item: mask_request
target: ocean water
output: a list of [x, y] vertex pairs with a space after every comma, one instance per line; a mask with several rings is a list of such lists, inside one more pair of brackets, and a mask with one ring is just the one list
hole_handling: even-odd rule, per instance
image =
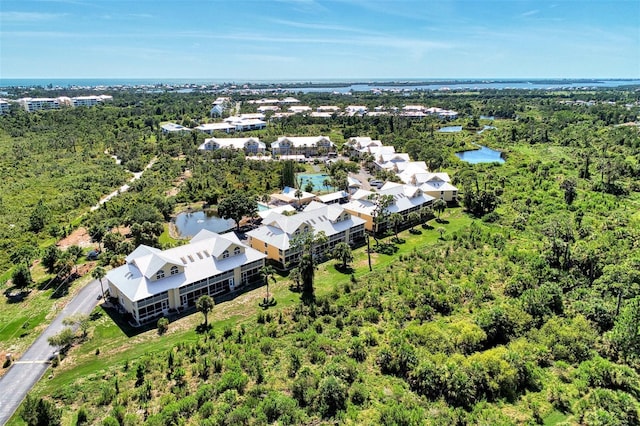
[[347, 79], [273, 80], [257, 80], [235, 81], [231, 79], [216, 79], [189, 78], [179, 79], [153, 78], [127, 79], [117, 78], [42, 78], [30, 79], [0, 78], [0, 87], [45, 87], [49, 86], [67, 88], [71, 87], [124, 86], [185, 85], [225, 85], [234, 84], [240, 87], [245, 84], [266, 84], [274, 86], [266, 90], [272, 90], [280, 85], [286, 85], [286, 89], [308, 93], [313, 92], [336, 92], [341, 93], [367, 91], [378, 89], [402, 91], [414, 90], [501, 89], [551, 89], [572, 88], [617, 87], [627, 85], [640, 85], [640, 79], [595, 79], [591, 80], [581, 79], [543, 80], [511, 79], [507, 80], [467, 79], [462, 80], [442, 79], [408, 79], [404, 78], [390, 79]]

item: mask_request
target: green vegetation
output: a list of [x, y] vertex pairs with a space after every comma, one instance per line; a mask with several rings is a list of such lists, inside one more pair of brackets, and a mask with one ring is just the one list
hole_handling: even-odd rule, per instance
[[[191, 315], [140, 333], [116, 325], [99, 307], [87, 324], [82, 317], [71, 321], [86, 326], [86, 339], [53, 369], [53, 379], [40, 382], [24, 405], [24, 422], [32, 415], [60, 416], [62, 423], [146, 424], [410, 424], [637, 424], [640, 420], [639, 332], [640, 290], [640, 134], [635, 126], [617, 126], [637, 118], [638, 108], [623, 106], [638, 101], [637, 92], [548, 93], [504, 90], [479, 94], [419, 94], [414, 97], [354, 95], [362, 104], [396, 106], [410, 102], [456, 109], [464, 117], [452, 124], [483, 125], [480, 115], [495, 115], [494, 131], [439, 134], [434, 130], [445, 124], [432, 117], [417, 122], [397, 117], [337, 117], [326, 123], [296, 115], [256, 134], [269, 143], [281, 134], [329, 134], [343, 139], [368, 134], [436, 168], [450, 172], [461, 193], [462, 206], [435, 205], [402, 224], [393, 216], [380, 214], [375, 223], [386, 225], [395, 238], [380, 237], [372, 250], [337, 248], [333, 260], [317, 265], [310, 250], [309, 235], [300, 237], [301, 263], [285, 277], [264, 269], [268, 298], [278, 299], [278, 305], [263, 310], [264, 287], [199, 308], [205, 316]], [[157, 227], [183, 206], [200, 203], [216, 206], [239, 193], [252, 200], [277, 189], [296, 172], [294, 163], [247, 162], [236, 152], [195, 153], [199, 136], [165, 137], [157, 133], [156, 119], [196, 118], [198, 94], [176, 99], [143, 96], [140, 103], [117, 98], [113, 106], [80, 111], [55, 111], [29, 116], [20, 113], [1, 119], [5, 154], [30, 156], [16, 168], [31, 164], [46, 169], [51, 156], [58, 156], [69, 168], [21, 195], [27, 214], [18, 215], [18, 192], [2, 192], [3, 220], [17, 225], [20, 236], [1, 236], [8, 263], [32, 265], [24, 300], [0, 309], [0, 340], [16, 342], [22, 319], [4, 314], [36, 301], [49, 307], [51, 291], [37, 288], [46, 281], [69, 276], [80, 261], [76, 248], [64, 256], [51, 240], [100, 197], [122, 183], [127, 174], [101, 153], [107, 148], [123, 159], [129, 170], [138, 170], [154, 158], [158, 160], [129, 190], [80, 220], [104, 247], [103, 265], [117, 264], [133, 245], [114, 228], [129, 225], [134, 239], [159, 244], [179, 243], [158, 237]], [[67, 149], [47, 146], [71, 127], [89, 118], [111, 118], [118, 133], [90, 142], [94, 130], [78, 135], [74, 145], [66, 138], [57, 141]], [[470, 147], [473, 142], [503, 150], [506, 164], [469, 165], [456, 159], [452, 152]], [[111, 184], [83, 189], [80, 205], [55, 203], [56, 196], [74, 197], [67, 184], [101, 164], [96, 180], [112, 176]], [[326, 102], [327, 94], [301, 96], [310, 106]], [[599, 101], [593, 107], [558, 102], [579, 99]], [[39, 308], [30, 321], [43, 322], [47, 310]], [[330, 174], [333, 180], [346, 170], [338, 166]], [[26, 143], [40, 149], [17, 149]], [[135, 223], [145, 232], [133, 233]], [[18, 415], [11, 424], [23, 424]]]

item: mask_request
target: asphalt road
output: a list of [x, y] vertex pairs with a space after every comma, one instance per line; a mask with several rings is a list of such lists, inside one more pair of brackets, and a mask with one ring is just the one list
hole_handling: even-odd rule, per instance
[[90, 314], [95, 307], [99, 303], [100, 287], [99, 281], [93, 280], [78, 292], [67, 304], [49, 326], [27, 350], [20, 359], [16, 360], [6, 373], [0, 379], [0, 425], [6, 424], [31, 389], [43, 375], [49, 366], [49, 360], [54, 356], [55, 348], [48, 344], [48, 338], [60, 332], [64, 327], [62, 323], [63, 319], [75, 313], [85, 313]]

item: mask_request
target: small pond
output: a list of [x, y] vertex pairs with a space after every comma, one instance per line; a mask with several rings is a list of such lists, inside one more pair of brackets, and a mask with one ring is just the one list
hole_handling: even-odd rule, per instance
[[452, 133], [461, 132], [462, 130], [462, 126], [448, 126], [439, 129], [438, 132], [445, 133]]
[[235, 226], [235, 221], [231, 219], [223, 219], [211, 213], [203, 211], [198, 211], [194, 212], [184, 212], [177, 215], [175, 219], [174, 223], [179, 234], [183, 237], [190, 237], [195, 235], [203, 229], [218, 233], [226, 232]]
[[506, 161], [501, 157], [501, 152], [489, 148], [485, 146], [480, 146], [480, 148], [476, 150], [470, 150], [461, 152], [457, 152], [455, 155], [461, 160], [472, 164], [483, 163], [492, 163], [494, 162], [503, 163]]

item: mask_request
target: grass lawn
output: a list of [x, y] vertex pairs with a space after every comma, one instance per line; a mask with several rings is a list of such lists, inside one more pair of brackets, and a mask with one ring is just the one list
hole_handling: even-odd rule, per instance
[[[95, 320], [94, 327], [87, 341], [74, 348], [60, 366], [52, 370], [53, 378], [41, 381], [35, 387], [35, 393], [45, 395], [79, 380], [89, 380], [93, 377], [101, 377], [105, 370], [121, 365], [144, 354], [166, 350], [179, 342], [192, 341], [205, 338], [194, 331], [203, 320], [202, 314], [198, 313], [183, 317], [171, 323], [168, 332], [160, 337], [155, 328], [130, 337], [109, 317], [102, 308], [98, 307], [94, 313]], [[437, 244], [440, 236], [436, 228], [442, 225], [446, 230], [445, 236], [470, 224], [473, 220], [463, 213], [461, 208], [447, 209], [442, 218], [449, 223], [440, 224], [434, 229], [424, 229], [419, 225], [420, 234], [412, 234], [408, 231], [401, 232], [399, 236], [403, 243], [398, 245], [398, 251], [391, 255], [372, 253], [373, 270], [387, 267], [397, 256]], [[265, 287], [260, 287], [240, 294], [235, 298], [217, 304], [209, 316], [209, 321], [216, 335], [222, 332], [225, 328], [245, 324], [249, 324], [256, 320], [258, 312], [264, 312], [258, 305], [265, 296]], [[315, 289], [317, 295], [327, 294], [337, 285], [342, 285], [350, 280], [350, 274], [346, 274], [336, 269], [337, 261], [330, 260], [320, 265], [316, 273]], [[277, 316], [279, 311], [299, 303], [300, 295], [289, 290], [290, 282], [286, 276], [276, 276], [277, 281], [270, 286], [270, 291], [277, 301], [277, 305], [267, 311]], [[357, 279], [369, 275], [366, 246], [354, 250], [353, 273]], [[390, 242], [392, 237], [386, 237], [383, 242]]]
[[545, 426], [552, 426], [565, 421], [568, 419], [568, 416], [564, 414], [559, 411], [553, 411], [553, 412], [549, 414], [546, 418], [543, 419], [544, 423]]
[[[7, 351], [17, 356], [24, 352], [39, 335], [41, 330], [53, 319], [71, 297], [91, 279], [90, 273], [72, 283], [67, 294], [57, 298], [53, 296], [55, 290], [48, 287], [51, 277], [43, 271], [39, 264], [32, 270], [32, 276], [36, 282], [33, 289], [23, 300], [0, 297], [0, 356]], [[48, 288], [43, 291], [37, 288]]]

